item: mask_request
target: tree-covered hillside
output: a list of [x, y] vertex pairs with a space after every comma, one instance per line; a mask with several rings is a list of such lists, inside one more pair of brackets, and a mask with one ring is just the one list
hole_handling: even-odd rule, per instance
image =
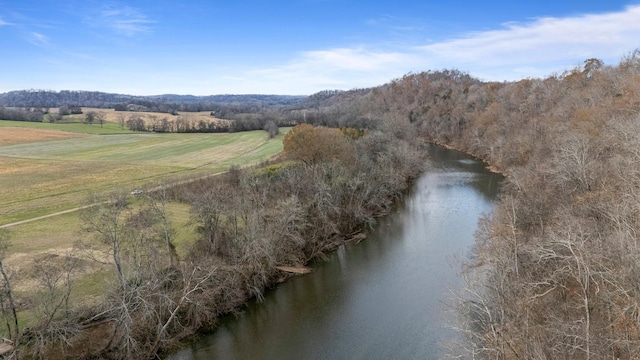
[[355, 97], [337, 94], [317, 111], [350, 113], [390, 125], [389, 130], [411, 127], [427, 140], [449, 145], [479, 156], [508, 176], [496, 212], [483, 222], [478, 233], [476, 254], [466, 265], [467, 291], [460, 296], [460, 311], [465, 316], [461, 326], [470, 340], [461, 347], [469, 358], [518, 359], [634, 359], [640, 355], [640, 182], [640, 51], [634, 51], [612, 67], [597, 59], [587, 59], [581, 67], [542, 79], [525, 79], [516, 82], [484, 83], [456, 71], [410, 74]]

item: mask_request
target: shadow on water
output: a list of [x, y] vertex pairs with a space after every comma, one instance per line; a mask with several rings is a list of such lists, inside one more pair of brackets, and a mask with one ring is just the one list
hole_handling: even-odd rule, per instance
[[366, 240], [359, 243], [342, 246], [325, 261], [315, 263], [311, 274], [296, 277], [267, 292], [262, 303], [251, 302], [239, 316], [227, 316], [215, 332], [203, 336], [186, 348], [171, 355], [169, 359], [369, 359], [438, 359], [443, 353], [442, 344], [458, 335], [448, 328], [444, 309], [450, 290], [460, 284], [454, 259], [461, 256], [473, 246], [478, 219], [485, 213], [491, 211], [502, 176], [487, 171], [483, 163], [462, 153], [432, 145], [430, 152], [435, 169], [421, 176], [396, 209], [379, 223]]
[[446, 171], [453, 171], [457, 170], [475, 175], [473, 180], [468, 183], [472, 187], [487, 198], [490, 201], [494, 201], [497, 197], [503, 176], [500, 174], [489, 172], [487, 169], [487, 164], [480, 160], [462, 152], [456, 150], [448, 149], [438, 145], [429, 144], [428, 152], [432, 161], [436, 168], [440, 168]]

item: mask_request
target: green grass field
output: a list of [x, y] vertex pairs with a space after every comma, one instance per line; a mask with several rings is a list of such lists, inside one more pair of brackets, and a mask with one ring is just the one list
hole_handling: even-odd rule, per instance
[[122, 132], [115, 123], [106, 123], [102, 129], [99, 125], [31, 123], [0, 121], [0, 145], [4, 132], [8, 138], [11, 132], [21, 131], [28, 132], [33, 128], [45, 131], [68, 131], [74, 133], [69, 138], [39, 141], [38, 137], [27, 138], [21, 142], [0, 147], [0, 225], [27, 219], [76, 207], [80, 205], [89, 194], [121, 190], [129, 191], [149, 183], [165, 179], [174, 180], [188, 176], [219, 173], [234, 165], [242, 166], [258, 162], [273, 156], [282, 150], [282, 137], [270, 140], [264, 131], [243, 132], [228, 134], [163, 134]]
[[88, 125], [79, 121], [62, 123], [31, 122], [15, 121], [0, 120], [0, 132], [3, 127], [13, 127], [30, 128], [52, 130], [56, 130], [75, 133], [100, 135], [109, 134], [117, 134], [131, 133], [133, 132], [127, 129], [121, 129], [120, 125], [114, 122], [105, 122], [102, 127], [99, 125]]

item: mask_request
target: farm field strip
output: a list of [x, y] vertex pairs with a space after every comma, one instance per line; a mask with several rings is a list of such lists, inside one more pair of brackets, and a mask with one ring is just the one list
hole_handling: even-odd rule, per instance
[[[57, 140], [47, 138], [39, 143], [30, 138], [28, 142], [0, 147], [0, 225], [80, 206], [89, 193], [101, 193], [121, 189], [129, 191], [154, 180], [171, 179], [181, 176], [225, 171], [231, 165], [244, 165], [266, 159], [280, 152], [282, 148], [281, 137], [270, 141], [263, 130], [229, 134], [150, 134], [146, 133], [111, 135], [106, 136], [94, 135], [73, 136]], [[0, 141], [3, 137], [3, 128], [0, 126]], [[82, 125], [89, 128], [96, 125]]]
[[[10, 163], [13, 169], [24, 170], [0, 175], [0, 181], [3, 185], [0, 191], [0, 224], [21, 220], [63, 210], [81, 205], [89, 193], [98, 193], [112, 191], [118, 189], [130, 189], [135, 186], [139, 186], [145, 181], [185, 171], [178, 167], [154, 166], [137, 166], [129, 164], [123, 164], [88, 162], [33, 159], [17, 159], [22, 161]], [[4, 167], [7, 159], [0, 157], [0, 167]]]
[[27, 129], [32, 129], [55, 130], [69, 133], [86, 134], [98, 135], [111, 134], [121, 134], [132, 133], [132, 131], [125, 129], [121, 129], [120, 124], [105, 122], [102, 127], [99, 125], [88, 125], [81, 123], [57, 123], [35, 122], [0, 120], [0, 136], [4, 128], [17, 127]]
[[248, 133], [220, 134], [132, 134], [101, 136], [93, 136], [35, 143], [27, 143], [4, 146], [0, 147], [0, 156], [42, 159], [118, 161], [123, 162], [151, 161], [155, 164], [165, 162], [175, 164], [173, 157], [180, 156], [185, 157], [196, 163], [194, 167], [210, 162], [207, 156], [226, 157], [234, 157], [254, 149], [264, 143], [266, 137], [264, 132], [252, 132]]
[[65, 132], [57, 130], [43, 129], [32, 128], [27, 131], [23, 128], [17, 127], [3, 127], [0, 131], [0, 147], [18, 144], [47, 141], [60, 140], [82, 136], [84, 135], [69, 132]]

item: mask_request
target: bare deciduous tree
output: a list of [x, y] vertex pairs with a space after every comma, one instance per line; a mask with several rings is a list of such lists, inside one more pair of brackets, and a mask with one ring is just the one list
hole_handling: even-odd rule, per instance
[[90, 233], [96, 234], [99, 240], [108, 247], [109, 253], [112, 259], [120, 289], [126, 289], [126, 280], [122, 250], [125, 246], [125, 213], [129, 208], [129, 202], [128, 195], [124, 192], [110, 194], [106, 199], [91, 198], [89, 201], [92, 205], [84, 209], [80, 215], [83, 222], [83, 229]]
[[61, 344], [65, 347], [70, 345], [73, 337], [79, 333], [80, 329], [79, 323], [74, 320], [71, 313], [70, 298], [72, 288], [73, 278], [79, 259], [72, 254], [61, 256], [50, 254], [46, 254], [36, 260], [34, 266], [34, 274], [38, 284], [38, 295], [35, 299], [35, 303], [32, 310], [38, 320], [30, 329], [32, 333], [33, 353], [36, 357], [45, 357], [47, 348], [55, 344]]
[[0, 294], [0, 305], [7, 329], [8, 334], [14, 341], [17, 345], [20, 335], [16, 306], [9, 275], [7, 270], [4, 265], [4, 259], [9, 245], [10, 237], [8, 231], [0, 228], [0, 275], [2, 276], [3, 284], [3, 288]]

